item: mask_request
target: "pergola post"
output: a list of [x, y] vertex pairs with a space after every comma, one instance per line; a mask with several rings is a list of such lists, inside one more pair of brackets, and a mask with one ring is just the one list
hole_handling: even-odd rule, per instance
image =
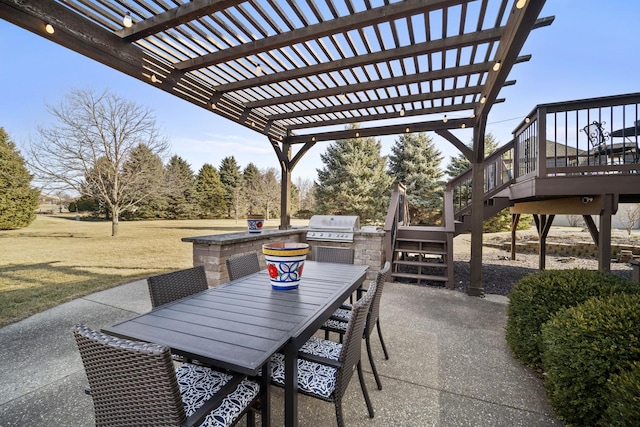
[[282, 230], [291, 228], [291, 200], [290, 196], [291, 192], [291, 180], [292, 176], [291, 159], [291, 144], [287, 143], [282, 143], [282, 155], [287, 161], [280, 161], [281, 169], [281, 194], [280, 198], [281, 204], [281, 218], [280, 229]]
[[599, 238], [597, 243], [598, 245], [598, 267], [599, 271], [610, 272], [611, 268], [611, 236], [612, 216], [617, 210], [617, 196], [613, 194], [605, 194], [603, 197], [603, 203], [602, 210], [599, 217]]
[[484, 206], [484, 144], [486, 121], [486, 115], [481, 115], [478, 119], [474, 129], [473, 139], [472, 182], [471, 204], [472, 208], [471, 213], [472, 218], [471, 233], [470, 281], [467, 293], [471, 296], [483, 296], [482, 273], [482, 257]]

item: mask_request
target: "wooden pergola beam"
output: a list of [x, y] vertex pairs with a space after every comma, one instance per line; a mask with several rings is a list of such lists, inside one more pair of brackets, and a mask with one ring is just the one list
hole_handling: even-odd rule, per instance
[[176, 63], [175, 67], [183, 71], [191, 71], [272, 50], [336, 34], [343, 33], [393, 19], [460, 4], [464, 0], [406, 0], [401, 2], [368, 10], [363, 12], [338, 18], [258, 40]]

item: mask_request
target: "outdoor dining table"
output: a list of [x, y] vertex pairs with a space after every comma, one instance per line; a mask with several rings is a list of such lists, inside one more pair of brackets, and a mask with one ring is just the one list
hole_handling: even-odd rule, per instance
[[152, 342], [169, 346], [174, 353], [218, 369], [224, 369], [252, 376], [262, 373], [262, 426], [270, 425], [269, 361], [271, 356], [280, 350], [285, 356], [285, 426], [298, 426], [297, 360], [298, 350], [348, 297], [364, 282], [367, 266], [346, 264], [320, 263], [306, 260], [299, 288], [285, 291], [271, 289], [267, 270], [261, 271], [156, 308], [149, 312], [102, 329], [105, 333], [132, 340]]

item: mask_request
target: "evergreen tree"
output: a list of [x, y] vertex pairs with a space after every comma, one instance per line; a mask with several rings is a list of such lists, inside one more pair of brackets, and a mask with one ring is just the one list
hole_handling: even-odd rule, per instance
[[165, 179], [167, 190], [168, 209], [167, 217], [171, 219], [192, 219], [197, 217], [198, 210], [194, 201], [195, 185], [195, 177], [190, 165], [180, 157], [174, 154], [165, 167]]
[[[451, 156], [450, 161], [445, 170], [445, 173], [452, 179], [460, 175], [467, 170], [471, 168], [471, 163], [461, 152], [456, 156]], [[484, 151], [485, 157], [490, 154], [498, 148], [499, 143], [491, 133], [487, 133], [485, 136], [485, 144]], [[473, 149], [473, 142], [466, 145], [471, 149]]]
[[401, 134], [391, 149], [391, 153], [389, 157], [389, 173], [393, 179], [403, 183], [407, 189], [407, 199], [411, 223], [416, 224], [433, 224], [441, 222], [442, 214], [443, 190], [443, 173], [440, 169], [440, 163], [443, 158], [442, 153], [438, 150], [430, 137], [423, 133]]
[[225, 211], [224, 196], [224, 190], [218, 173], [215, 167], [207, 163], [205, 163], [198, 173], [195, 185], [198, 205], [200, 208], [202, 218], [219, 218], [223, 216]]
[[243, 180], [245, 193], [245, 197], [247, 205], [247, 213], [252, 213], [257, 214], [262, 213], [267, 216], [267, 213], [261, 211], [260, 193], [261, 183], [260, 184], [261, 174], [259, 169], [254, 163], [249, 163], [243, 171]]
[[[163, 219], [167, 217], [168, 203], [166, 196], [166, 188], [164, 184], [165, 172], [162, 159], [143, 143], [132, 149], [123, 167], [123, 177], [125, 181], [120, 188], [134, 198], [140, 201], [123, 213], [123, 218], [148, 219]], [[137, 178], [129, 180], [130, 175]]]
[[238, 164], [233, 156], [222, 159], [219, 169], [220, 178], [225, 191], [225, 202], [228, 217], [234, 217], [237, 221], [239, 217], [244, 194], [243, 187], [243, 177]]
[[0, 230], [14, 229], [28, 226], [35, 218], [38, 205], [39, 191], [31, 187], [32, 176], [26, 168], [24, 159], [17, 150], [4, 128], [0, 127]]
[[[385, 171], [386, 157], [380, 155], [381, 143], [373, 137], [338, 140], [329, 145], [326, 152], [320, 156], [325, 166], [321, 169], [317, 169], [318, 177], [318, 185], [315, 196], [317, 212], [324, 214], [358, 215], [362, 223], [381, 222], [385, 216], [388, 205], [389, 191], [392, 181]], [[349, 129], [357, 129], [354, 125]]]

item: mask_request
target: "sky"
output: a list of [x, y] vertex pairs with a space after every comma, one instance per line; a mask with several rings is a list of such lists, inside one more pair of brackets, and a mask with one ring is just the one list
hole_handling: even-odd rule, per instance
[[[29, 142], [37, 137], [37, 127], [52, 124], [46, 106], [59, 104], [71, 89], [108, 90], [154, 110], [158, 126], [171, 144], [171, 155], [177, 154], [189, 163], [196, 173], [205, 162], [218, 167], [223, 158], [233, 155], [242, 169], [251, 162], [260, 168], [280, 168], [274, 151], [266, 137], [83, 56], [6, 21], [0, 19], [0, 123], [21, 152], [25, 153]], [[636, 92], [640, 92], [640, 54], [638, 50], [640, 15], [640, 2], [632, 0], [547, 0], [540, 17], [555, 16], [554, 24], [532, 31], [520, 55], [532, 54], [532, 60], [514, 66], [507, 80], [516, 80], [516, 85], [503, 88], [498, 98], [506, 98], [506, 102], [494, 105], [488, 117], [487, 132], [491, 132], [501, 146], [510, 140], [515, 126], [539, 104]], [[292, 173], [294, 183], [299, 179], [317, 179], [317, 170], [325, 167], [320, 158], [330, 142], [319, 142], [304, 156]], [[433, 133], [432, 138], [445, 157], [444, 164], [459, 153], [451, 144]], [[389, 154], [396, 136], [381, 137], [382, 155]], [[472, 133], [470, 129], [451, 131], [465, 143], [471, 141]]]

